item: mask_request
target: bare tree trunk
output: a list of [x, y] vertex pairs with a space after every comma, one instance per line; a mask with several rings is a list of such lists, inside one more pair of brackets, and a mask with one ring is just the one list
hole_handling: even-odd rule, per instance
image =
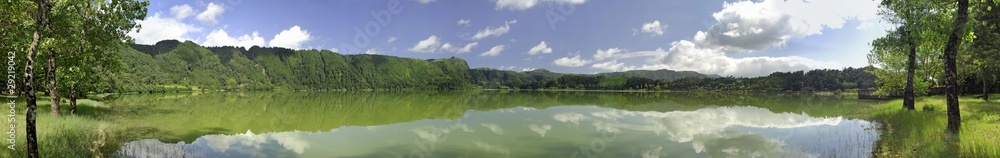
[[958, 49], [962, 42], [963, 29], [968, 19], [968, 0], [957, 0], [957, 13], [955, 17], [955, 23], [947, 42], [944, 54], [945, 79], [946, 87], [947, 109], [948, 120], [947, 129], [948, 133], [957, 135], [960, 130], [961, 124], [961, 118], [959, 108], [957, 80], [957, 73], [956, 58], [958, 55]]
[[71, 85], [69, 95], [70, 103], [69, 101], [70, 107], [70, 114], [74, 116], [78, 115], [77, 114], [77, 90], [75, 85]]
[[60, 114], [59, 105], [59, 101], [58, 89], [56, 88], [55, 59], [55, 51], [51, 48], [49, 48], [48, 53], [48, 65], [46, 71], [46, 80], [48, 83], [48, 91], [50, 96], [52, 115], [58, 117]]
[[982, 90], [982, 99], [987, 102], [989, 101], [989, 92], [991, 81], [989, 81], [987, 68], [984, 66], [982, 66], [981, 69], [980, 76], [981, 74]]
[[47, 0], [37, 0], [36, 3], [38, 7], [38, 16], [35, 22], [36, 26], [36, 29], [33, 35], [32, 43], [30, 45], [30, 50], [26, 58], [24, 85], [24, 89], [27, 94], [26, 99], [27, 104], [26, 125], [27, 141], [26, 139], [28, 157], [33, 158], [39, 158], [36, 129], [36, 116], [37, 100], [33, 83], [33, 73], [35, 61], [35, 56], [38, 50], [40, 40], [41, 40], [43, 31], [47, 28], [47, 24], [49, 9], [49, 5]]
[[904, 99], [903, 107], [909, 110], [914, 110], [915, 108], [914, 104], [915, 100], [914, 85], [914, 80], [916, 68], [916, 49], [915, 40], [912, 36], [911, 30], [911, 26], [907, 26], [903, 33], [906, 38], [907, 42], [909, 46], [908, 60], [907, 71], [907, 75], [903, 99]]
[[[75, 82], [71, 83], [70, 92], [70, 111], [71, 115], [77, 115], [77, 99], [76, 95], [77, 91], [76, 85], [79, 84], [79, 78], [77, 78]], [[85, 53], [86, 37], [86, 24], [83, 24], [80, 29], [81, 35], [79, 49], [79, 54]], [[86, 23], [88, 15], [84, 9], [77, 8], [81, 16], [82, 22]], [[75, 59], [76, 53], [70, 53], [71, 59]], [[87, 2], [87, 7], [90, 7], [89, 2]], [[70, 74], [73, 75], [81, 75], [79, 74]]]

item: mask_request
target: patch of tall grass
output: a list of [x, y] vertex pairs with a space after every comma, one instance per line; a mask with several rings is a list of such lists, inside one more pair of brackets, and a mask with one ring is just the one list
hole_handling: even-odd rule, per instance
[[870, 118], [883, 124], [881, 139], [879, 140], [873, 156], [880, 157], [1000, 157], [1000, 136], [1000, 101], [986, 102], [979, 99], [964, 96], [960, 100], [960, 109], [962, 117], [962, 128], [957, 136], [949, 136], [944, 132], [947, 125], [947, 114], [946, 101], [943, 96], [919, 97], [915, 103], [917, 110], [907, 110], [902, 107], [902, 100], [895, 100], [878, 106], [870, 114]]
[[[37, 137], [39, 148], [39, 153], [41, 157], [107, 157], [104, 153], [112, 153], [119, 147], [115, 147], [116, 142], [112, 132], [113, 124], [105, 121], [97, 120], [91, 117], [73, 116], [68, 115], [68, 111], [64, 111], [62, 116], [58, 117], [52, 116], [49, 109], [50, 102], [39, 101], [36, 122]], [[22, 100], [16, 103], [18, 104], [16, 120], [12, 123], [16, 123], [16, 136], [15, 150], [11, 150], [7, 148], [8, 143], [4, 143], [3, 152], [0, 152], [0, 157], [27, 157], [27, 153], [25, 117], [25, 102]], [[99, 105], [98, 102], [86, 100], [78, 106], [90, 106]], [[67, 110], [68, 106], [62, 107], [62, 109]], [[6, 132], [9, 127], [3, 128]]]

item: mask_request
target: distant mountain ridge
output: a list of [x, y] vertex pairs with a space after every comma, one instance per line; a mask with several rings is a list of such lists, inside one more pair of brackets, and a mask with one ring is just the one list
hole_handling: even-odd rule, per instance
[[472, 87], [467, 61], [457, 58], [433, 59], [418, 59], [366, 54], [345, 55], [325, 50], [293, 50], [284, 48], [252, 47], [248, 49], [228, 46], [224, 47], [203, 47], [189, 41], [181, 42], [174, 40], [166, 40], [153, 45], [133, 45], [121, 48], [117, 53], [124, 65], [123, 71], [111, 72], [107, 75], [114, 89], [121, 91], [155, 91], [162, 90], [166, 87], [196, 87], [202, 89], [286, 89], [297, 90], [318, 89], [335, 90], [358, 89], [456, 89]]
[[596, 75], [599, 75], [609, 77], [617, 77], [621, 76], [626, 77], [639, 77], [652, 79], [657, 80], [666, 80], [671, 81], [679, 79], [695, 77], [696, 78], [717, 78], [722, 76], [714, 75], [707, 75], [692, 71], [676, 71], [664, 69], [659, 70], [634, 70], [622, 72], [616, 72], [600, 73]]
[[717, 76], [701, 74], [689, 71], [653, 70], [640, 70], [594, 74], [573, 74], [552, 72], [544, 69], [520, 72], [487, 68], [470, 69], [465, 60], [459, 58], [431, 59], [418, 59], [381, 55], [359, 54], [342, 54], [325, 50], [295, 50], [277, 47], [257, 47], [245, 48], [228, 46], [220, 47], [204, 47], [189, 41], [165, 40], [152, 45], [141, 45], [137, 44], [122, 48], [115, 53], [122, 59], [124, 67], [122, 71], [110, 72], [106, 75], [113, 89], [124, 91], [155, 91], [167, 89], [171, 87], [209, 89], [285, 89], [298, 90], [317, 89], [336, 90], [359, 89], [462, 89], [476, 87], [494, 88], [501, 87], [533, 88], [564, 87], [571, 83], [579, 84], [576, 80], [598, 80], [622, 78], [620, 84], [625, 84], [624, 78], [646, 78], [652, 80], [670, 81], [683, 78], [712, 78]]

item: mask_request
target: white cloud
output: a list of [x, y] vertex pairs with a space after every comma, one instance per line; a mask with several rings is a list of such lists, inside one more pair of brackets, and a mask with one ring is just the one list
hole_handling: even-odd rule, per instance
[[553, 49], [547, 46], [547, 44], [543, 40], [540, 44], [530, 49], [528, 52], [529, 55], [535, 55], [541, 53], [547, 54], [553, 52]]
[[457, 25], [466, 26], [470, 26], [470, 22], [472, 21], [465, 19], [459, 19], [461, 20], [457, 21]]
[[620, 63], [616, 60], [612, 60], [607, 62], [599, 63], [591, 65], [592, 68], [597, 68], [612, 71], [627, 71], [636, 69], [636, 67], [634, 66], [625, 66], [625, 63]]
[[835, 62], [825, 62], [797, 56], [775, 57], [755, 57], [735, 58], [726, 56], [725, 52], [719, 49], [702, 48], [695, 43], [690, 41], [682, 40], [677, 42], [673, 42], [671, 48], [665, 52], [638, 52], [623, 54], [621, 56], [630, 57], [653, 57], [648, 64], [636, 67], [636, 69], [652, 70], [663, 69], [667, 69], [679, 71], [694, 71], [706, 74], [715, 74], [725, 76], [742, 76], [746, 77], [755, 76], [764, 76], [776, 71], [780, 72], [817, 69], [822, 68], [840, 68], [842, 64]]
[[469, 43], [462, 47], [457, 47], [450, 43], [446, 43], [442, 44], [441, 40], [435, 35], [433, 35], [424, 40], [420, 41], [411, 48], [409, 50], [413, 52], [426, 53], [432, 53], [439, 50], [447, 52], [458, 53], [458, 54], [471, 52], [474, 47], [478, 46], [478, 42]]
[[366, 54], [380, 54], [382, 53], [377, 50], [378, 49], [373, 48], [371, 48], [367, 50], [363, 53]]
[[508, 21], [502, 26], [496, 27], [488, 27], [483, 30], [478, 31], [472, 38], [473, 40], [477, 40], [492, 36], [498, 36], [503, 35], [509, 32], [511, 23], [512, 24], [516, 24], [517, 23], [518, 22], [516, 20]]
[[436, 51], [438, 47], [442, 45], [439, 39], [439, 38], [434, 35], [431, 35], [431, 36], [424, 40], [420, 41], [415, 45], [411, 48], [409, 50], [413, 52], [428, 53], [430, 53]]
[[274, 38], [270, 41], [269, 46], [274, 47], [283, 47], [293, 49], [299, 49], [303, 44], [311, 39], [310, 33], [306, 30], [301, 29], [299, 26], [296, 25], [287, 30], [284, 30], [277, 34], [276, 34]]
[[534, 68], [523, 68], [521, 69], [522, 73], [524, 71], [532, 71], [537, 69]]
[[594, 54], [593, 58], [597, 60], [602, 60], [608, 58], [610, 58], [622, 52], [623, 52], [623, 50], [619, 48], [610, 48], [606, 50], [596, 50], [598, 51]]
[[479, 55], [481, 56], [497, 56], [505, 49], [506, 45], [498, 45], [493, 47], [488, 51], [487, 51], [483, 53]]
[[446, 43], [442, 45], [441, 48], [443, 50], [454, 49], [458, 49], [456, 48], [452, 45], [450, 43]]
[[224, 29], [218, 29], [213, 31], [206, 36], [206, 40], [201, 45], [210, 46], [234, 46], [247, 48], [247, 49], [255, 45], [258, 46], [264, 46], [265, 42], [264, 38], [259, 36], [258, 32], [254, 32], [250, 35], [245, 34], [241, 36], [237, 37], [230, 37]]
[[583, 66], [591, 62], [590, 60], [586, 60], [582, 59], [580, 55], [577, 55], [571, 58], [569, 57], [565, 57], [558, 59], [554, 60], [553, 63], [554, 64], [558, 66], [569, 67], [578, 67]]
[[446, 43], [441, 46], [441, 50], [455, 53], [459, 54], [471, 52], [471, 49], [477, 46], [478, 44], [478, 42], [472, 42], [474, 43], [469, 43], [464, 46], [465, 47], [458, 48], [460, 47], [455, 47], [449, 43]]
[[422, 4], [427, 4], [435, 1], [437, 0], [415, 0], [418, 2]]
[[538, 4], [543, 2], [548, 3], [563, 4], [576, 5], [585, 3], [588, 0], [493, 0], [496, 1], [496, 8], [497, 10], [506, 8], [512, 10], [524, 10], [532, 7]]
[[635, 30], [642, 33], [647, 33], [652, 35], [653, 36], [663, 35], [665, 30], [665, 29], [669, 26], [665, 24], [661, 24], [658, 20], [655, 20], [655, 21], [643, 24], [642, 28]]
[[[843, 66], [839, 62], [821, 61], [799, 56], [764, 56], [735, 58], [728, 56], [729, 53], [748, 52], [763, 50], [782, 45], [789, 39], [823, 34], [824, 29], [841, 29], [848, 20], [858, 20], [864, 22], [877, 17], [878, 2], [865, 0], [814, 0], [807, 2], [800, 0], [764, 0], [762, 1], [742, 1], [731, 3], [725, 3], [722, 10], [712, 15], [718, 22], [708, 30], [697, 32], [691, 40], [683, 40], [672, 42], [670, 48], [666, 50], [659, 48], [654, 51], [644, 51], [625, 53], [610, 50], [598, 51], [594, 56], [596, 61], [611, 59], [615, 60], [590, 65], [591, 67], [609, 70], [643, 69], [647, 70], [666, 69], [681, 71], [695, 71], [700, 73], [747, 77], [767, 75], [774, 72], [781, 72], [827, 68], [839, 68]], [[618, 61], [640, 57], [646, 58], [645, 64], [633, 65]], [[572, 60], [564, 58], [563, 62], [574, 61], [587, 61], [582, 59]]]
[[501, 66], [497, 69], [500, 70], [514, 70], [518, 67], [516, 66]]
[[697, 32], [693, 42], [707, 46], [720, 47], [728, 53], [763, 50], [769, 48], [782, 45], [789, 39], [821, 34], [823, 29], [839, 29], [850, 19], [868, 19], [877, 18], [879, 2], [868, 0], [813, 0], [806, 2], [799, 0], [766, 0], [758, 2], [751, 1], [725, 2], [722, 10], [712, 15], [719, 22], [712, 26], [709, 30]]
[[193, 32], [198, 32], [202, 29], [193, 25], [184, 23], [177, 19], [170, 17], [161, 17], [160, 13], [154, 13], [154, 15], [143, 20], [135, 21], [143, 27], [137, 30], [131, 30], [127, 35], [134, 38], [136, 43], [141, 44], [154, 44], [159, 41], [168, 39], [185, 40], [191, 40], [185, 37], [186, 34]]
[[478, 45], [478, 42], [475, 42], [467, 44], [465, 46], [453, 52], [458, 53], [467, 53], [472, 51], [470, 50]]
[[218, 23], [218, 16], [222, 14], [225, 10], [223, 6], [221, 5], [217, 5], [213, 3], [209, 3], [207, 6], [206, 10], [196, 15], [195, 19], [205, 24], [213, 25]]
[[182, 4], [184, 5], [179, 5], [171, 7], [170, 9], [171, 13], [175, 16], [175, 19], [177, 19], [181, 20], [186, 18], [190, 16], [195, 14], [195, 12], [191, 6], [187, 4]]
[[390, 36], [387, 41], [387, 43], [392, 43], [398, 40], [397, 37], [394, 37]]

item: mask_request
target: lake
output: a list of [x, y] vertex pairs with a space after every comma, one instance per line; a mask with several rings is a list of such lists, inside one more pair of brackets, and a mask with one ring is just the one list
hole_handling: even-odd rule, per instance
[[677, 93], [657, 92], [555, 92], [521, 91], [446, 91], [442, 92], [294, 92], [278, 93], [260, 92], [122, 95], [107, 101], [108, 110], [98, 111], [96, 115], [120, 123], [129, 139], [114, 155], [121, 157], [580, 157], [868, 157], [879, 136], [876, 123], [854, 118], [860, 112], [878, 103], [834, 96], [774, 94]]

